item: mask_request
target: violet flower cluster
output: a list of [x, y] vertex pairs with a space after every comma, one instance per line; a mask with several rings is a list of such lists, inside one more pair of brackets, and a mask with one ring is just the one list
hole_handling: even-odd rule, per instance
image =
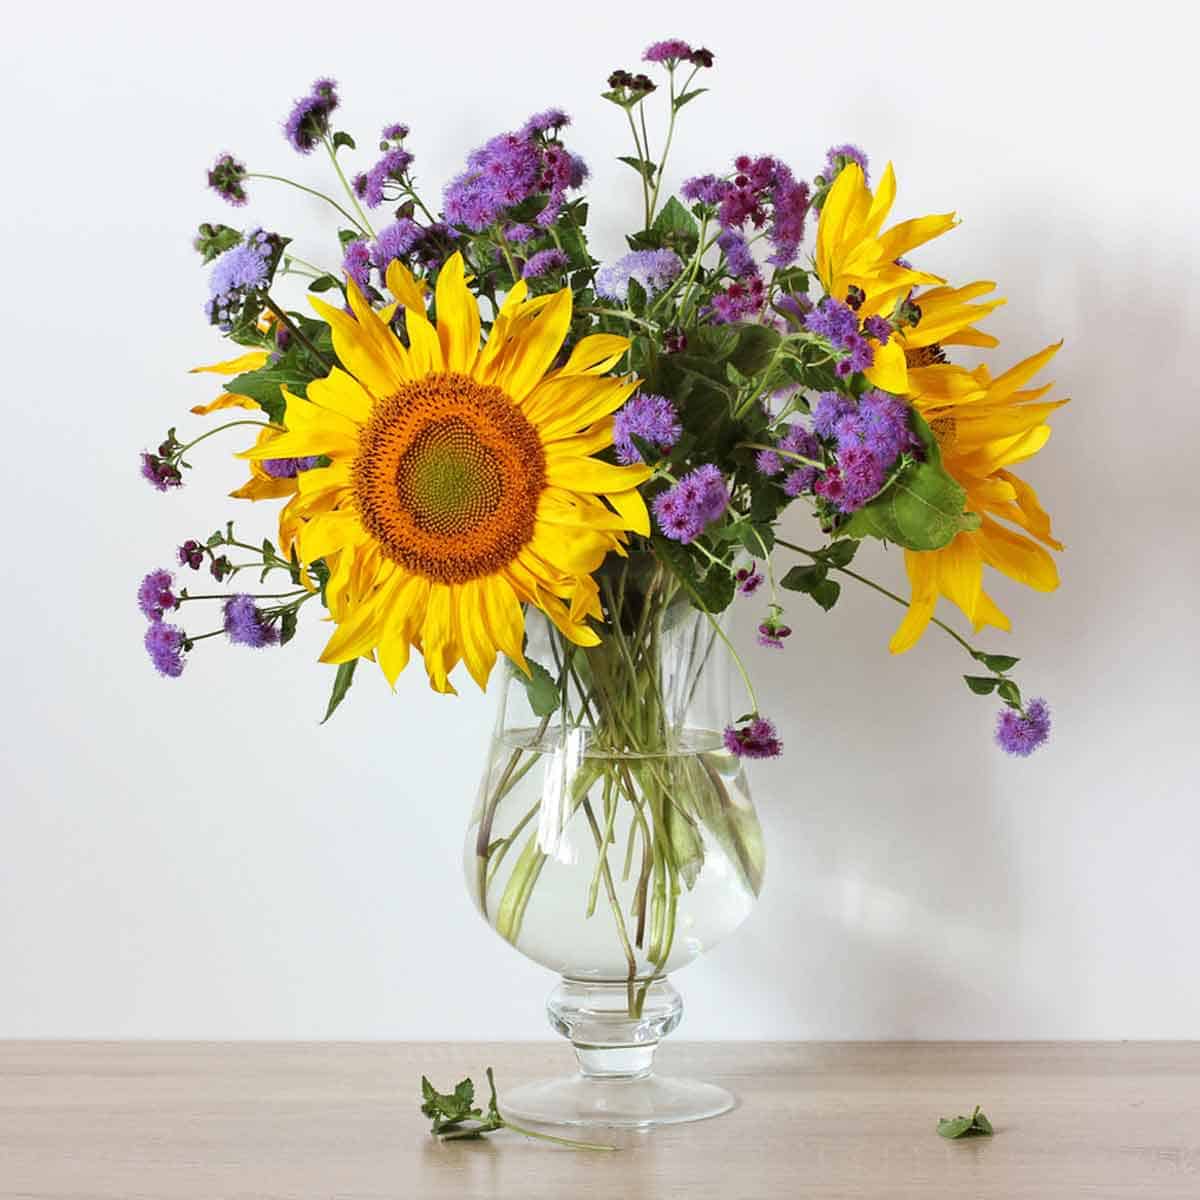
[[669, 399], [661, 395], [638, 393], [627, 402], [614, 419], [613, 442], [619, 462], [625, 466], [643, 461], [642, 456], [633, 441], [634, 436], [665, 453], [672, 448], [681, 435], [682, 429], [677, 411]]
[[653, 297], [674, 282], [682, 272], [683, 262], [671, 249], [633, 251], [597, 272], [595, 286], [597, 295], [623, 303], [627, 303], [630, 280], [637, 282], [649, 297]]
[[149, 623], [144, 638], [144, 646], [153, 664], [160, 674], [167, 677], [178, 677], [182, 672], [184, 664], [183, 651], [185, 636], [179, 628], [163, 621], [166, 612], [179, 606], [180, 601], [173, 591], [173, 575], [165, 569], [158, 569], [147, 574], [139, 586], [137, 594], [138, 607]]
[[998, 716], [995, 736], [997, 744], [1006, 752], [1016, 757], [1027, 757], [1048, 740], [1051, 726], [1050, 708], [1044, 699], [1038, 698], [1030, 701], [1022, 711], [1008, 707], [1004, 708]]
[[501, 222], [509, 211], [536, 196], [547, 195], [547, 202], [533, 220], [543, 228], [553, 225], [562, 209], [567, 191], [581, 186], [589, 173], [582, 159], [568, 151], [557, 139], [558, 132], [570, 122], [565, 113], [556, 109], [533, 115], [521, 130], [495, 136], [468, 156], [467, 168], [446, 187], [443, 199], [444, 217], [449, 223], [479, 233]]
[[287, 140], [298, 153], [306, 155], [311, 153], [329, 133], [329, 115], [338, 107], [339, 101], [336, 91], [336, 81], [326, 78], [315, 80], [308, 94], [296, 100], [283, 125], [284, 133]]
[[663, 534], [672, 540], [687, 544], [695, 540], [707, 526], [721, 517], [729, 505], [730, 496], [727, 484], [718, 467], [712, 464], [705, 464], [680, 478], [678, 482], [655, 498], [653, 503], [654, 515]]
[[262, 612], [256, 605], [254, 597], [248, 594], [237, 594], [225, 601], [223, 608], [223, 627], [231, 643], [257, 648], [275, 644], [279, 641], [279, 633], [275, 626], [266, 621]]
[[273, 253], [272, 237], [260, 228], [249, 232], [242, 243], [225, 252], [214, 263], [209, 282], [210, 297], [205, 306], [205, 312], [210, 322], [226, 333], [230, 330], [247, 301], [263, 293], [270, 282], [270, 263]]

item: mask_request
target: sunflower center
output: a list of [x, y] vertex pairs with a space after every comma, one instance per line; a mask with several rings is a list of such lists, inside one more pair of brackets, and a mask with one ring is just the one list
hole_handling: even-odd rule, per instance
[[427, 376], [379, 403], [360, 437], [360, 449], [353, 466], [354, 491], [361, 519], [387, 556], [415, 573], [446, 583], [460, 583], [491, 573], [510, 562], [532, 538], [538, 502], [545, 485], [545, 454], [537, 431], [503, 391], [456, 373]]

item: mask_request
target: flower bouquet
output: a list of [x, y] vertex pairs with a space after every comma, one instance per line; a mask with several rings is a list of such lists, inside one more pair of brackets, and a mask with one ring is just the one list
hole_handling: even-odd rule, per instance
[[[148, 574], [140, 591], [149, 654], [162, 675], [177, 677], [201, 640], [219, 636], [252, 648], [287, 644], [303, 613], [321, 612], [332, 628], [320, 659], [334, 669], [327, 718], [343, 702], [361, 662], [374, 663], [393, 686], [417, 650], [434, 691], [453, 692], [463, 670], [482, 689], [501, 661], [500, 714], [466, 842], [467, 885], [480, 912], [515, 947], [564, 976], [550, 1003], [552, 1024], [575, 1043], [583, 1074], [507, 1097], [505, 1109], [543, 1120], [647, 1124], [714, 1114], [730, 1103], [720, 1089], [650, 1075], [652, 1048], [679, 1021], [679, 998], [665, 977], [741, 923], [761, 886], [764, 851], [741, 760], [780, 755], [782, 744], [722, 619], [734, 603], [755, 606], [760, 646], [783, 650], [798, 606], [833, 609], [845, 581], [870, 587], [903, 609], [889, 649], [904, 653], [934, 624], [971, 656], [967, 687], [1003, 701], [995, 736], [1005, 751], [1026, 756], [1048, 737], [1047, 705], [1021, 696], [1011, 655], [980, 649], [934, 614], [939, 597], [958, 607], [973, 628], [1010, 626], [983, 586], [985, 565], [1041, 591], [1057, 586], [1050, 519], [1014, 467], [1044, 446], [1056, 401], [1032, 381], [1058, 350], [1055, 344], [998, 373], [950, 361], [958, 347], [993, 349], [997, 340], [977, 327], [1000, 304], [991, 282], [950, 283], [922, 269], [913, 254], [957, 224], [951, 212], [891, 222], [898, 184], [890, 163], [873, 182], [866, 155], [854, 145], [835, 145], [809, 183], [776, 156], [746, 157], [669, 189], [666, 164], [677, 122], [701, 94], [714, 54], [670, 39], [645, 50], [646, 73], [613, 71], [603, 95], [628, 127], [633, 153], [622, 157], [642, 214], [623, 254], [597, 257], [588, 240], [587, 166], [570, 148], [568, 115], [551, 108], [476, 148], [436, 201], [419, 190], [407, 125], [384, 126], [375, 163], [354, 174], [355, 139], [337, 126], [337, 85], [322, 78], [294, 105], [283, 130], [294, 152], [327, 158], [334, 187], [255, 170], [223, 152], [207, 174], [210, 187], [231, 206], [246, 206], [252, 190], [288, 184], [328, 204], [336, 254], [307, 261], [273, 228], [202, 224], [194, 245], [210, 270], [207, 319], [242, 352], [201, 369], [226, 376], [221, 395], [192, 413], [230, 418], [187, 438], [172, 428], [141, 470], [160, 492], [180, 487], [198, 444], [228, 430], [250, 474], [234, 498], [281, 502], [276, 540], [244, 541], [231, 521], [178, 547], [179, 567], [208, 572], [228, 591], [180, 588], [170, 570]], [[855, 552], [868, 537], [902, 548], [911, 590], [907, 600], [855, 569]], [[798, 504], [813, 524], [804, 545], [781, 537], [781, 518]], [[190, 620], [192, 604], [218, 606], [213, 621]], [[731, 698], [730, 663], [746, 699]]]

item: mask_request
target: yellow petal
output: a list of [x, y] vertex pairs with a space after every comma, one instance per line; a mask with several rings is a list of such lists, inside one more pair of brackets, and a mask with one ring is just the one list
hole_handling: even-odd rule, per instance
[[629, 348], [630, 339], [619, 335], [603, 333], [586, 336], [580, 340], [571, 353], [567, 362], [557, 374], [562, 375], [582, 374], [603, 375], [612, 369]]
[[1050, 592], [1060, 585], [1057, 565], [1049, 553], [1035, 542], [1002, 526], [985, 516], [978, 534], [984, 560], [990, 565], [1016, 581], [1039, 591]]
[[561, 348], [570, 325], [572, 310], [572, 292], [568, 287], [550, 296], [547, 303], [531, 314], [523, 311], [513, 325], [511, 339], [494, 372], [491, 382], [502, 389], [518, 404], [528, 396], [550, 368]]
[[306, 395], [309, 401], [321, 407], [342, 415], [358, 425], [365, 425], [370, 418], [373, 407], [372, 397], [355, 378], [336, 366], [326, 378], [311, 381], [306, 390]]
[[389, 290], [396, 299], [407, 309], [424, 313], [426, 308], [423, 286], [417, 282], [407, 267], [397, 260], [393, 260], [388, 266], [386, 273], [386, 282]]
[[269, 354], [267, 350], [252, 350], [232, 359], [191, 368], [189, 373], [215, 373], [225, 375], [235, 375], [255, 370], [266, 364]]
[[870, 382], [876, 387], [897, 395], [905, 395], [908, 385], [906, 360], [904, 350], [897, 339], [893, 336], [886, 345], [874, 344], [874, 363], [865, 373]]
[[430, 683], [437, 692], [454, 695], [455, 690], [447, 678], [461, 657], [456, 639], [454, 595], [450, 586], [435, 582], [431, 586], [421, 633], [422, 652]]
[[908, 611], [890, 641], [889, 648], [892, 654], [904, 653], [918, 642], [928, 626], [934, 614], [937, 600], [935, 552], [917, 552], [905, 550], [905, 563], [911, 586], [911, 596]]
[[189, 412], [198, 415], [207, 415], [213, 412], [234, 408], [249, 409], [257, 409], [261, 406], [252, 398], [224, 391], [208, 404], [193, 406]]
[[651, 477], [653, 471], [645, 465], [617, 466], [589, 458], [560, 458], [547, 461], [546, 475], [548, 483], [577, 492], [602, 493], [620, 493], [638, 486]]
[[444, 263], [439, 272], [436, 287], [437, 332], [447, 370], [470, 374], [479, 351], [480, 321], [478, 302], [466, 285], [462, 254], [457, 252]]

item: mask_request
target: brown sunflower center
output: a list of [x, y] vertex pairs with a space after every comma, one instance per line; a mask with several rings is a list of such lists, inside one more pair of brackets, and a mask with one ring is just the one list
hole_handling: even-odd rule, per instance
[[947, 359], [944, 349], [939, 343], [934, 343], [924, 347], [905, 348], [906, 366], [913, 368], [918, 368], [947, 363]]
[[361, 520], [389, 557], [415, 573], [446, 583], [459, 583], [492, 573], [512, 560], [532, 538], [538, 502], [545, 485], [545, 454], [537, 431], [503, 391], [456, 373], [427, 376], [378, 403], [362, 435], [353, 468], [354, 491]]

